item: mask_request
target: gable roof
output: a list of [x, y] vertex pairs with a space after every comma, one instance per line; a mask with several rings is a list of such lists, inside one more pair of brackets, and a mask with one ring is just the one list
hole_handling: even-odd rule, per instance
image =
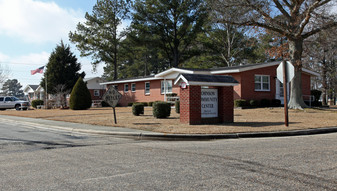
[[234, 86], [240, 84], [231, 76], [217, 75], [213, 75], [195, 74], [180, 74], [176, 79], [174, 83], [175, 84], [179, 83], [179, 81], [182, 81], [186, 83], [186, 85], [191, 85], [210, 86]]
[[28, 85], [29, 87], [35, 91], [39, 86], [40, 85]]

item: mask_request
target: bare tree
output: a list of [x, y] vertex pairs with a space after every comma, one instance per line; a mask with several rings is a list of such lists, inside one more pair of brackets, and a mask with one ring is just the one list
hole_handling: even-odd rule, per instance
[[10, 70], [6, 67], [0, 64], [0, 85], [1, 85], [7, 80], [10, 73]]
[[209, 0], [213, 10], [213, 16], [222, 22], [224, 21], [231, 24], [247, 26], [253, 26], [262, 28], [279, 33], [281, 35], [287, 38], [289, 48], [290, 60], [295, 68], [295, 76], [291, 84], [291, 94], [289, 104], [289, 108], [297, 109], [301, 109], [306, 106], [303, 100], [302, 93], [301, 72], [302, 74], [302, 61], [303, 43], [305, 39], [322, 31], [337, 26], [337, 16], [329, 8], [337, 5], [335, 0], [251, 0]]
[[56, 93], [54, 94], [56, 103], [57, 106], [63, 108], [67, 107], [67, 101], [66, 97], [70, 92], [70, 90], [67, 90], [66, 85], [62, 84], [58, 84], [54, 89]]

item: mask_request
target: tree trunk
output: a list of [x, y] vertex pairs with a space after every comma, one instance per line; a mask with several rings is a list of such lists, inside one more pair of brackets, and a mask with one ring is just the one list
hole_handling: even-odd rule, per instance
[[288, 106], [291, 109], [302, 109], [308, 107], [304, 102], [302, 94], [302, 80], [301, 76], [302, 72], [302, 64], [301, 60], [303, 49], [303, 39], [289, 39], [289, 49], [291, 61], [295, 68], [295, 75], [292, 81], [291, 80], [291, 85], [290, 98]]
[[325, 57], [324, 55], [322, 62], [322, 85], [323, 89], [322, 94], [323, 92], [322, 99], [323, 97], [322, 102], [323, 105], [327, 105], [327, 98], [326, 100], [327, 94], [327, 88], [328, 90], [327, 83], [327, 64], [325, 58]]

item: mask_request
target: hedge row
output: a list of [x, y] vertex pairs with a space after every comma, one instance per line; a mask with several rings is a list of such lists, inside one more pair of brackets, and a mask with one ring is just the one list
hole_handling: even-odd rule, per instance
[[277, 99], [271, 99], [273, 100], [266, 99], [256, 100], [252, 100], [236, 99], [238, 100], [234, 100], [234, 106], [237, 107], [280, 107], [281, 105], [281, 101]]
[[144, 114], [144, 106], [148, 106], [149, 105], [153, 107], [153, 116], [157, 118], [166, 118], [170, 116], [171, 112], [171, 103], [167, 102], [157, 101], [155, 102], [151, 102], [148, 104], [144, 104], [147, 102], [139, 103], [132, 103], [132, 111], [133, 115], [138, 116], [141, 114]]

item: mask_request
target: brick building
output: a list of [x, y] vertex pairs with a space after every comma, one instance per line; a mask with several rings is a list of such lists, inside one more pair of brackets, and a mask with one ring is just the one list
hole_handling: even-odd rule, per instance
[[[239, 85], [234, 86], [234, 99], [258, 100], [265, 99], [280, 99], [283, 104], [283, 88], [282, 83], [279, 82], [276, 77], [276, 69], [280, 63], [280, 61], [272, 62], [239, 66], [209, 69], [196, 69], [174, 68], [169, 69], [155, 75], [143, 77], [124, 79], [108, 82], [101, 83], [100, 85], [115, 86], [119, 92], [124, 96], [120, 101], [120, 105], [125, 106], [129, 103], [138, 102], [167, 101], [172, 93], [179, 95], [180, 93], [180, 89], [179, 84], [174, 85], [173, 81], [177, 78], [179, 74], [195, 74], [218, 75], [229, 75], [239, 82]], [[304, 68], [302, 70], [302, 91], [305, 99], [310, 96], [311, 81], [311, 77], [319, 76], [319, 74]]]

